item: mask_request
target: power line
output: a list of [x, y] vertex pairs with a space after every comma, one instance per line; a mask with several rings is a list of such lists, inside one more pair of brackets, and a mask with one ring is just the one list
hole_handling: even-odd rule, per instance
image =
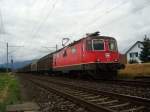
[[[58, 46], [57, 43], [55, 47], [50, 47], [42, 46], [42, 48], [44, 48], [50, 51], [52, 51], [52, 49], [54, 49], [57, 51], [58, 50]], [[54, 51], [55, 50], [53, 50], [53, 51]]]
[[[36, 40], [35, 36], [36, 38], [39, 31], [40, 31], [43, 25], [48, 18], [51, 14], [57, 3], [57, 0], [55, 0], [52, 5], [53, 6], [49, 9], [48, 13], [43, 19], [39, 25], [38, 28], [37, 27], [35, 31], [34, 32], [35, 27], [32, 31], [34, 33], [30, 34], [34, 36], [32, 36], [34, 40], [35, 38]], [[50, 0], [48, 0], [46, 6], [48, 4], [49, 5], [51, 3]], [[42, 10], [46, 9], [47, 8], [43, 7]], [[33, 45], [30, 45], [30, 49], [32, 46]]]
[[99, 20], [106, 16], [108, 14], [122, 6], [124, 4], [128, 2], [129, 1], [124, 0], [126, 1], [121, 2], [120, 4], [113, 7], [109, 10], [104, 12], [103, 15], [101, 15], [96, 18], [90, 22], [85, 26], [87, 26], [92, 25], [90, 24], [95, 23], [95, 21]]
[[0, 34], [5, 34], [4, 24], [2, 14], [1, 7], [0, 9]]
[[8, 62], [9, 58], [8, 60], [9, 56], [9, 47], [24, 47], [22, 46], [16, 46], [12, 45], [14, 46], [9, 46], [8, 43], [9, 42], [6, 43], [7, 49], [7, 73], [8, 71]]
[[[108, 23], [101, 25], [101, 27], [106, 27], [104, 26], [111, 25], [109, 23], [115, 24], [113, 23], [118, 22], [121, 20], [126, 18], [124, 18], [125, 16], [127, 18], [128, 17], [132, 15], [134, 13], [129, 13], [131, 14], [127, 14], [123, 16], [121, 16], [116, 19], [115, 19], [112, 21]], [[150, 6], [150, 4], [146, 4], [146, 6], [142, 7], [141, 7], [137, 10], [133, 12], [136, 13], [145, 8]], [[149, 3], [150, 3], [150, 2], [149, 1]]]
[[48, 14], [47, 15], [39, 25], [39, 26], [34, 33], [33, 36], [35, 38], [42, 27], [45, 22], [51, 14], [56, 5], [57, 1], [58, 0], [55, 0], [53, 4], [51, 9], [50, 9]]
[[[121, 16], [116, 19], [115, 19], [112, 21], [108, 23], [101, 25], [99, 26], [104, 27], [106, 26], [111, 24], [110, 23], [112, 24], [121, 20], [123, 19], [121, 18], [126, 19], [123, 17], [127, 17], [126, 18], [132, 14], [134, 13], [129, 13], [131, 14], [126, 14], [123, 16]], [[145, 7], [149, 7], [150, 4], [144, 4], [147, 6], [141, 7], [135, 11], [133, 12], [135, 13], [145, 8]], [[115, 7], [111, 9], [111, 10], [106, 12], [106, 14], [112, 13], [111, 12], [115, 9], [116, 9], [122, 5], [119, 6], [119, 5]], [[92, 21], [90, 22], [94, 24], [95, 22], [96, 21], [101, 19], [101, 16], [97, 17], [97, 18], [93, 20], [93, 23]], [[125, 1], [120, 4], [124, 4], [127, 2]], [[88, 24], [86, 28], [87, 29], [89, 25], [90, 25], [92, 24]], [[103, 15], [102, 18], [104, 17]], [[148, 1], [148, 3], [149, 3], [149, 2]]]
[[[39, 27], [41, 23], [39, 25], [38, 23], [38, 28], [33, 27], [31, 31], [31, 37], [35, 37], [33, 36], [36, 35], [36, 31], [37, 32]], [[46, 9], [47, 7], [45, 6], [50, 4], [50, 0], [47, 0], [46, 4], [44, 4], [44, 5], [41, 9], [41, 10], [43, 14]], [[32, 2], [34, 3], [35, 5], [37, 1], [38, 0], [36, 0]], [[23, 42], [26, 43], [26, 40]]]
[[6, 44], [6, 61], [7, 73], [8, 71], [8, 65], [9, 61], [8, 63], [9, 59], [9, 53], [10, 55], [9, 51], [9, 47], [24, 47], [22, 46], [16, 46], [12, 45], [14, 46], [9, 46], [8, 42], [2, 42]]

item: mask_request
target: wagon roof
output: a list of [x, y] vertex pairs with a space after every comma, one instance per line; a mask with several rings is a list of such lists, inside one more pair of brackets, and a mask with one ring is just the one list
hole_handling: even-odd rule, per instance
[[50, 53], [40, 58], [38, 61], [42, 60], [53, 55], [54, 52], [53, 52], [51, 53]]

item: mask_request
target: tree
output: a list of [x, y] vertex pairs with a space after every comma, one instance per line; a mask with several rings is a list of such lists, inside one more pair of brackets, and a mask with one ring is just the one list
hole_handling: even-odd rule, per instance
[[150, 62], [150, 40], [145, 34], [145, 37], [142, 43], [143, 46], [141, 48], [142, 50], [140, 56], [140, 60], [145, 63]]

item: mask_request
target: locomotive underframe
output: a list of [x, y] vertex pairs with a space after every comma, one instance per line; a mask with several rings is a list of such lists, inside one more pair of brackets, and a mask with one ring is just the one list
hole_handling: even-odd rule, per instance
[[67, 71], [76, 70], [74, 71], [81, 70], [99, 70], [97, 69], [104, 71], [109, 71], [107, 70], [112, 71], [119, 69], [121, 66], [119, 63], [100, 63], [96, 62], [96, 63], [82, 64], [67, 65], [62, 67], [58, 67], [54, 68], [54, 71]]
[[97, 70], [102, 71], [115, 71], [119, 69], [120, 67], [121, 69], [121, 65], [118, 63], [96, 63], [98, 62], [94, 63], [84, 64], [76, 65], [66, 66], [54, 68], [54, 71], [60, 71], [64, 72], [75, 71], [88, 71], [88, 70], [92, 71], [93, 69], [93, 71]]
[[109, 79], [116, 78], [117, 74], [117, 71], [120, 67], [121, 69], [121, 67], [120, 63], [100, 63], [96, 62], [96, 63], [85, 64], [75, 65], [62, 67], [58, 67], [54, 69], [55, 72], [68, 73], [80, 73], [81, 76], [89, 76], [97, 79], [100, 78], [104, 78]]

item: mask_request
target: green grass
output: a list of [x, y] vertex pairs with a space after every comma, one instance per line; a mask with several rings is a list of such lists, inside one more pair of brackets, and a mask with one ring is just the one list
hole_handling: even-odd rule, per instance
[[0, 112], [5, 112], [6, 110], [6, 106], [12, 104], [20, 103], [21, 102], [20, 89], [18, 80], [16, 80], [16, 79], [13, 75], [4, 73], [0, 73]]

